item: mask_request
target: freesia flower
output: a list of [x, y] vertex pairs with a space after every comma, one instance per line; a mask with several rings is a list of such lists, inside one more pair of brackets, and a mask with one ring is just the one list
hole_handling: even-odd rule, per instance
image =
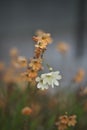
[[43, 81], [43, 79], [39, 77], [37, 77], [36, 80], [37, 83], [38, 81], [37, 88], [43, 89], [41, 90], [48, 89], [49, 85], [48, 87], [48, 84], [44, 84]]
[[57, 72], [53, 72], [42, 74], [41, 77], [37, 77], [36, 80], [38, 82], [37, 87], [39, 88], [46, 89], [50, 86], [52, 86], [53, 89], [55, 85], [58, 86], [59, 86], [59, 81], [57, 81], [61, 79], [61, 75], [59, 75], [59, 71], [55, 71]]
[[54, 85], [59, 86], [59, 84], [58, 80], [62, 79], [61, 78], [61, 75], [59, 75], [59, 71], [55, 71], [57, 72], [52, 72], [44, 74], [41, 75], [42, 80], [43, 78], [43, 83], [46, 84], [53, 86], [51, 87], [54, 88]]

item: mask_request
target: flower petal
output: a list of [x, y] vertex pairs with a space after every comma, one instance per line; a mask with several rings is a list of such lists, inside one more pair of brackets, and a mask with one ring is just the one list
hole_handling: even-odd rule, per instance
[[40, 81], [40, 77], [37, 77], [36, 80], [38, 83]]
[[54, 83], [56, 86], [59, 86], [59, 83], [56, 79]]

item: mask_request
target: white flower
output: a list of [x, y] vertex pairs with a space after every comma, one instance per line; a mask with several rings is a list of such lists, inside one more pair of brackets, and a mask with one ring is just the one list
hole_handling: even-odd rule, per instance
[[36, 78], [37, 83], [38, 81], [37, 88], [43, 89], [41, 90], [48, 89], [48, 84], [43, 84], [43, 80], [39, 77]]
[[57, 81], [61, 79], [61, 75], [59, 75], [59, 71], [55, 71], [57, 72], [53, 72], [42, 74], [40, 79], [40, 77], [37, 77], [36, 81], [38, 82], [37, 87], [40, 88], [45, 88], [43, 89], [47, 88], [46, 89], [50, 86], [52, 86], [53, 89], [54, 87], [55, 86], [59, 86], [59, 81]]

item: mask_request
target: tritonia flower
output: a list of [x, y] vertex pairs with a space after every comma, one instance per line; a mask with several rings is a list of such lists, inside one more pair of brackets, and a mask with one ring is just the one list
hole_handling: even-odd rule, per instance
[[59, 86], [59, 81], [57, 81], [61, 79], [61, 74], [60, 76], [59, 71], [55, 71], [57, 72], [53, 72], [42, 74], [41, 77], [37, 77], [36, 80], [38, 82], [37, 87], [43, 89], [48, 89], [49, 86], [53, 86], [51, 87], [54, 88], [54, 86]]

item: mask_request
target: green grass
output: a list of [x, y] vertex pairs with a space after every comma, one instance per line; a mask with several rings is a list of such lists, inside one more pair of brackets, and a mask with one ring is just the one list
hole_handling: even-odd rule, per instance
[[[31, 87], [28, 83], [28, 86], [26, 90], [24, 92], [17, 88], [17, 85], [14, 85], [15, 89], [14, 88], [10, 94], [5, 91], [7, 90], [1, 89], [0, 92], [1, 95], [0, 100], [6, 105], [4, 106], [3, 107], [1, 103], [0, 106], [0, 130], [57, 130], [55, 123], [59, 116], [65, 114], [66, 111], [69, 115], [73, 115], [76, 114], [77, 116], [77, 125], [73, 128], [71, 127], [66, 130], [86, 130], [87, 128], [87, 112], [85, 112], [83, 108], [84, 103], [84, 99], [87, 102], [86, 97], [81, 99], [80, 101], [77, 97], [77, 93], [75, 92], [68, 92], [68, 93], [64, 90], [58, 91], [58, 93], [57, 94], [53, 96], [49, 96], [48, 93], [43, 95], [39, 94], [37, 89], [33, 87]], [[37, 113], [37, 115], [34, 110], [33, 113], [33, 114], [27, 116], [22, 114], [21, 111], [24, 107], [28, 106], [31, 107], [33, 102], [33, 104], [35, 103], [39, 104], [40, 108], [40, 109]], [[52, 109], [49, 105], [49, 103], [50, 101], [55, 98], [58, 99], [58, 103], [54, 104], [53, 108]]]

